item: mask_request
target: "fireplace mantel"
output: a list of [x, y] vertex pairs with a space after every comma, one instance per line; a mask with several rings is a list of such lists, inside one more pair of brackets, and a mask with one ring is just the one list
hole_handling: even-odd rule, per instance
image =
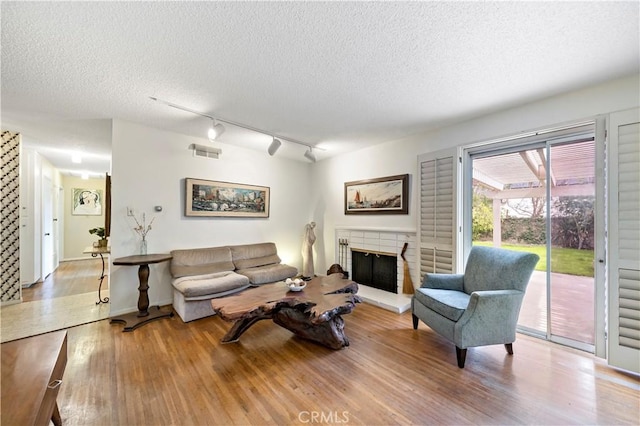
[[[395, 253], [397, 257], [397, 280], [398, 290], [397, 294], [377, 289], [360, 284], [358, 294], [364, 301], [398, 313], [402, 313], [410, 308], [411, 295], [402, 294], [404, 277], [404, 267], [401, 254], [404, 243], [408, 243], [408, 247], [405, 253], [405, 257], [409, 265], [414, 288], [419, 285], [419, 273], [416, 266], [417, 242], [416, 229], [400, 228], [362, 227], [336, 226], [334, 246], [335, 250], [335, 263], [339, 263], [352, 277], [351, 249], [380, 252]], [[348, 246], [343, 246], [343, 250], [346, 250], [346, 261], [340, 261], [340, 246], [339, 241], [348, 241]]]
[[415, 237], [417, 231], [413, 228], [402, 228], [384, 227], [386, 228], [378, 227], [368, 227], [346, 226], [335, 226], [336, 231], [344, 230], [353, 231], [368, 231], [390, 233], [403, 234], [407, 234], [411, 235]]

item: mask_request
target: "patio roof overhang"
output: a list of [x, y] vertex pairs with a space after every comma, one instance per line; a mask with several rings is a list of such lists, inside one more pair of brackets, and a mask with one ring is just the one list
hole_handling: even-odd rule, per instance
[[[546, 151], [543, 147], [473, 160], [473, 173], [474, 185], [481, 188], [484, 195], [492, 199], [508, 199], [540, 197], [546, 197], [547, 164]], [[592, 138], [582, 138], [574, 143], [550, 147], [550, 166], [549, 179], [551, 183], [551, 196], [587, 196], [595, 194], [595, 145]]]

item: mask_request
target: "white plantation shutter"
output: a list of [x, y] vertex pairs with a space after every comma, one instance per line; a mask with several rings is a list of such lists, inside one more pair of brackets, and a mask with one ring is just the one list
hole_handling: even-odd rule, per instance
[[447, 151], [421, 155], [419, 159], [420, 183], [420, 222], [419, 227], [420, 249], [420, 272], [421, 280], [426, 272], [449, 273], [455, 272], [455, 244], [456, 212], [455, 194], [456, 182], [456, 156], [455, 150], [445, 150]]
[[640, 350], [640, 270], [619, 269], [619, 294], [618, 299], [619, 307], [618, 320], [619, 318], [618, 333], [619, 345], [633, 349]]
[[609, 271], [609, 290], [608, 361], [610, 365], [640, 373], [640, 108], [611, 115], [609, 161], [609, 232], [608, 249]]

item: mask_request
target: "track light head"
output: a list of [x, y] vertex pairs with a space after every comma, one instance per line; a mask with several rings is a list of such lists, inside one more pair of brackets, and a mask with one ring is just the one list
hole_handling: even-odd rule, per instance
[[208, 131], [208, 136], [209, 140], [213, 142], [215, 140], [225, 131], [225, 127], [221, 124], [220, 123], [216, 124], [214, 119], [213, 121], [212, 119], [212, 124]]
[[316, 162], [316, 158], [314, 153], [313, 152], [311, 147], [309, 147], [308, 152], [307, 150], [304, 154], [304, 156], [312, 162], [314, 163]]
[[281, 145], [282, 143], [280, 140], [274, 137], [272, 142], [268, 148], [268, 154], [271, 156], [273, 156], [277, 151]]
[[[244, 124], [224, 119], [219, 119], [207, 114], [154, 97], [150, 97], [151, 100], [167, 105], [167, 106], [208, 118], [212, 121], [211, 125], [207, 132], [209, 140], [213, 142], [223, 134], [225, 130], [225, 126], [220, 123], [216, 124], [216, 121], [225, 123], [230, 125], [266, 135], [271, 136], [273, 139], [268, 149], [269, 155], [273, 156], [282, 144], [281, 140], [275, 137], [272, 133]], [[308, 147], [308, 151], [303, 154], [306, 158], [315, 163], [316, 159], [315, 155], [313, 152], [313, 147], [306, 143], [289, 138], [286, 138], [287, 141], [292, 143]], [[318, 148], [316, 149], [325, 150], [322, 148]]]

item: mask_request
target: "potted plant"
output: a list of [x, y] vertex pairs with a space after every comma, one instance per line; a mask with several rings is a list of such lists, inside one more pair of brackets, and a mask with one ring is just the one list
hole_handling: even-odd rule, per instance
[[101, 238], [98, 240], [98, 247], [106, 247], [107, 245], [107, 240], [105, 237], [105, 228], [103, 227], [97, 227], [89, 230], [89, 233], [97, 235], [97, 236]]

